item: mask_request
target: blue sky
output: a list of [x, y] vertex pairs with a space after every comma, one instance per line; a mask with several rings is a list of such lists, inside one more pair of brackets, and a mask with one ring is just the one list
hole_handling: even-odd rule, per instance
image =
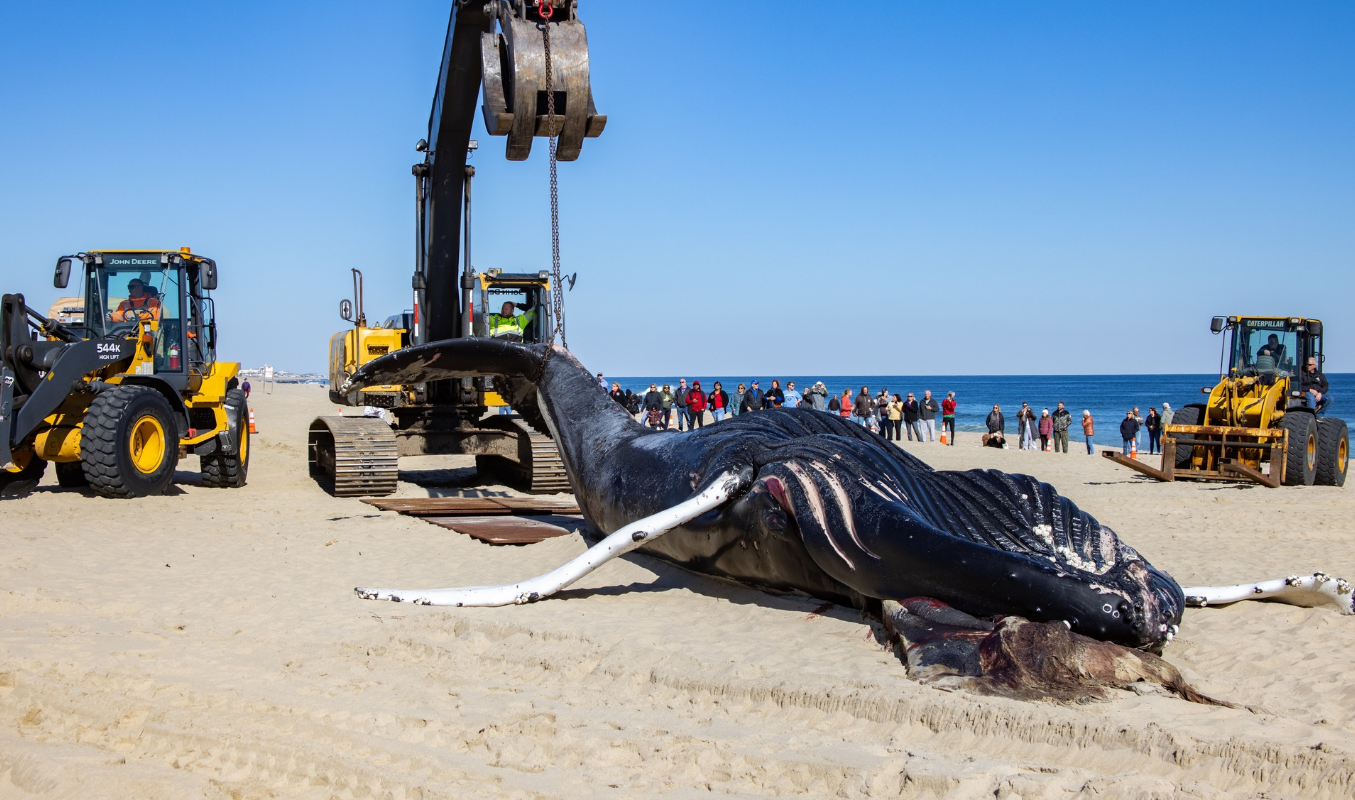
[[[1219, 354], [1207, 320], [1220, 312], [1321, 316], [1328, 324], [1328, 371], [1355, 371], [1355, 322], [1350, 319], [1355, 237], [1355, 3], [1039, 2], [684, 4], [581, 0], [591, 46], [594, 96], [609, 128], [560, 171], [564, 270], [581, 275], [567, 302], [571, 346], [589, 367], [612, 374], [989, 374], [1211, 372]], [[370, 317], [406, 309], [413, 256], [413, 148], [426, 126], [451, 1], [426, 2], [7, 3], [0, 13], [0, 288], [50, 303], [50, 266], [59, 254], [94, 248], [190, 246], [220, 262], [223, 356], [297, 370], [322, 369], [351, 266], [366, 271]], [[480, 129], [474, 239], [476, 267], [531, 270], [549, 267], [547, 170], [540, 145], [529, 162], [511, 164]]]

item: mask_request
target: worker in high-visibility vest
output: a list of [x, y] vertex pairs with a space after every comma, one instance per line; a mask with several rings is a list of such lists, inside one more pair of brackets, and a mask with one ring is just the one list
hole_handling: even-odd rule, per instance
[[[488, 319], [489, 327], [489, 335], [493, 338], [500, 338], [508, 341], [521, 342], [525, 340], [525, 330], [534, 318], [535, 314], [534, 310], [527, 310], [521, 315], [515, 315], [515, 303], [505, 301], [499, 314], [490, 314]], [[524, 303], [524, 309], [530, 309], [528, 305]]]
[[145, 319], [159, 321], [161, 311], [161, 301], [148, 290], [144, 282], [139, 278], [133, 278], [128, 285], [129, 296], [120, 303], [117, 309], [109, 314], [109, 318], [115, 322], [131, 321]]

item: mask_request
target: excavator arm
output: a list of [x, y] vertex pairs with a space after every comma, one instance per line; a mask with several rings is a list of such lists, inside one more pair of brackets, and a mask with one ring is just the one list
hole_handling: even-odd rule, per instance
[[[558, 135], [557, 158], [568, 162], [578, 158], [584, 138], [601, 135], [607, 117], [597, 114], [591, 92], [586, 31], [577, 16], [577, 0], [454, 0], [425, 143], [420, 143], [426, 158], [414, 167], [418, 192], [417, 265], [414, 286], [423, 328], [416, 336], [416, 343], [457, 338], [470, 334], [464, 327], [463, 306], [472, 284], [469, 264], [459, 277], [462, 220], [468, 175], [467, 156], [477, 99], [483, 90], [482, 114], [489, 134], [507, 137], [506, 158], [517, 161], [528, 159], [533, 137]], [[554, 125], [547, 113], [547, 30], [549, 34], [551, 84], [555, 102]]]

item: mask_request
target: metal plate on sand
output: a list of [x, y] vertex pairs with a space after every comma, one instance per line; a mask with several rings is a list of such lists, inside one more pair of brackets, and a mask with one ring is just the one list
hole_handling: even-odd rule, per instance
[[555, 515], [528, 518], [507, 516], [421, 516], [424, 521], [466, 534], [481, 541], [496, 545], [520, 545], [531, 544], [571, 533], [583, 525], [582, 517]]

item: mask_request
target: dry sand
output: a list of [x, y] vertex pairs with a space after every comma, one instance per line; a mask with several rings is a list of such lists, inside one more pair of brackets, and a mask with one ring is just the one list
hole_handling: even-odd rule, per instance
[[[308, 418], [331, 410], [320, 387], [281, 387], [252, 399], [259, 421], [249, 486], [238, 491], [201, 488], [190, 457], [169, 496], [117, 502], [57, 488], [50, 474], [36, 495], [1, 505], [6, 556], [0, 568], [0, 798], [528, 797], [1351, 797], [1355, 792], [1355, 685], [1347, 673], [1355, 647], [1355, 620], [1326, 611], [1258, 603], [1189, 612], [1166, 656], [1204, 691], [1243, 705], [1238, 709], [1204, 707], [1152, 692], [1121, 692], [1110, 702], [1071, 708], [950, 693], [912, 683], [878, 631], [852, 610], [747, 590], [705, 579], [637, 555], [611, 563], [562, 596], [528, 606], [497, 609], [440, 609], [360, 601], [354, 585], [442, 586], [500, 582], [540, 573], [584, 549], [578, 534], [522, 548], [492, 547], [451, 531], [324, 494], [307, 475], [304, 447]], [[1184, 583], [1215, 583], [1323, 570], [1355, 577], [1351, 540], [1355, 490], [1153, 484], [1099, 458], [985, 449], [963, 434], [959, 446], [910, 445], [936, 467], [1023, 470], [1050, 481]], [[449, 493], [466, 473], [464, 460], [405, 461], [401, 494]]]

